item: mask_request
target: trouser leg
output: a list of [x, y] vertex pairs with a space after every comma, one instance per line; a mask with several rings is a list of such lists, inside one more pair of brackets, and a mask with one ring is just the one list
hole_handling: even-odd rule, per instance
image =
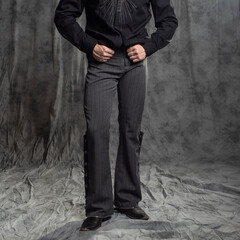
[[88, 71], [86, 76], [84, 98], [84, 111], [87, 125], [87, 129], [84, 135], [85, 143], [86, 143], [85, 148], [86, 153], [85, 156], [85, 195], [86, 199], [85, 212], [87, 217], [92, 216], [106, 217], [113, 214], [113, 198], [112, 191], [111, 170], [109, 156], [109, 141], [110, 119], [113, 100], [115, 94], [117, 90], [117, 81], [114, 77], [110, 64], [98, 63], [94, 61], [88, 64]]
[[141, 147], [143, 135], [143, 131], [141, 131], [141, 123], [146, 93], [146, 61], [135, 64], [130, 64], [126, 72], [119, 81], [118, 88], [118, 102], [119, 113], [118, 117], [119, 127], [119, 143], [115, 170], [114, 193], [114, 206], [121, 208], [129, 208], [137, 206], [142, 197], [140, 185], [139, 166], [140, 149]]

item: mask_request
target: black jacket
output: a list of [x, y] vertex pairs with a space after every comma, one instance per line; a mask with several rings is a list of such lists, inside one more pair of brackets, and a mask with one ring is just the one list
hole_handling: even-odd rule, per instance
[[[175, 15], [171, 0], [60, 0], [55, 12], [54, 22], [60, 34], [80, 50], [86, 53], [89, 57], [92, 53], [96, 43], [103, 44], [113, 49], [117, 47], [124, 46], [129, 47], [138, 43], [144, 47], [147, 56], [149, 56], [158, 50], [166, 46], [171, 40], [178, 25], [178, 21]], [[149, 36], [145, 27], [152, 16], [150, 8], [150, 4], [151, 4], [155, 22], [156, 31]], [[85, 7], [86, 19], [86, 27], [84, 31], [80, 25], [76, 22], [76, 18], [80, 17], [84, 9]]]

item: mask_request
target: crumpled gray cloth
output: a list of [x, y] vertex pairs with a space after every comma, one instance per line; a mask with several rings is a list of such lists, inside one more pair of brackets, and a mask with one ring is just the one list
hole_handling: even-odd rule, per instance
[[[0, 240], [17, 240], [22, 239], [26, 240], [107, 239], [180, 239], [236, 240], [240, 238], [240, 183], [239, 176], [240, 166], [238, 158], [220, 159], [214, 161], [207, 159], [180, 159], [176, 161], [162, 158], [151, 162], [141, 158], [140, 167], [141, 184], [143, 199], [139, 204], [151, 218], [147, 221], [131, 219], [122, 214], [115, 211], [110, 220], [102, 223], [102, 227], [92, 232], [80, 232], [79, 228], [85, 217], [84, 206], [85, 200], [83, 168], [81, 164], [63, 164], [52, 167], [46, 165], [8, 169], [0, 173], [0, 202], [1, 206], [0, 215]], [[112, 182], [114, 172], [112, 167]]]
[[[0, 164], [6, 170], [0, 170], [0, 240], [28, 240], [123, 239], [146, 240], [155, 239], [208, 240], [240, 240], [240, 161], [239, 92], [240, 88], [239, 47], [239, 0], [188, 0], [184, 1], [172, 0], [179, 22], [179, 26], [171, 43], [148, 59], [148, 89], [142, 125], [144, 135], [140, 163], [140, 173], [143, 198], [139, 205], [151, 216], [148, 221], [134, 220], [115, 212], [111, 219], [95, 232], [80, 233], [79, 228], [85, 216], [84, 207], [84, 192], [82, 136], [85, 129], [85, 122], [83, 114], [83, 99], [84, 79], [87, 69], [85, 56], [60, 36], [53, 24], [53, 15], [58, 1], [8, 0], [1, 2], [0, 55]], [[113, 175], [117, 143], [117, 100], [113, 104], [111, 148], [110, 156]], [[149, 34], [155, 30], [153, 18], [148, 27]], [[78, 20], [84, 26], [84, 17]], [[38, 167], [38, 163], [46, 163]]]

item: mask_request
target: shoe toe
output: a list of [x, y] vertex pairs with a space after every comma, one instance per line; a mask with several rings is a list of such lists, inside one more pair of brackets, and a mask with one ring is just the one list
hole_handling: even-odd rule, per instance
[[100, 227], [102, 222], [102, 218], [94, 217], [87, 217], [83, 222], [80, 230], [83, 231], [90, 230], [94, 230]]
[[145, 220], [149, 219], [149, 217], [140, 207], [136, 207], [132, 209], [129, 209], [129, 211], [127, 213], [128, 216], [133, 218], [140, 219], [147, 219]]
[[148, 220], [149, 218], [149, 217], [145, 212], [143, 209], [138, 206], [137, 206], [133, 208], [126, 209], [114, 208], [117, 210], [121, 213], [122, 213], [126, 214], [129, 218], [136, 219]]
[[91, 217], [87, 217], [83, 222], [81, 226], [80, 231], [95, 230], [101, 226], [102, 222], [109, 220], [111, 217], [112, 216], [102, 217], [97, 217], [93, 216]]

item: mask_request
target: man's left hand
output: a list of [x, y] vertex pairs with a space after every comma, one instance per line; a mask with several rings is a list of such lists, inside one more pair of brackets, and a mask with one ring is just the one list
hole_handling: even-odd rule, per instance
[[137, 45], [134, 45], [128, 48], [127, 51], [129, 57], [133, 62], [137, 62], [145, 59], [146, 55], [145, 49], [139, 44], [135, 44]]

